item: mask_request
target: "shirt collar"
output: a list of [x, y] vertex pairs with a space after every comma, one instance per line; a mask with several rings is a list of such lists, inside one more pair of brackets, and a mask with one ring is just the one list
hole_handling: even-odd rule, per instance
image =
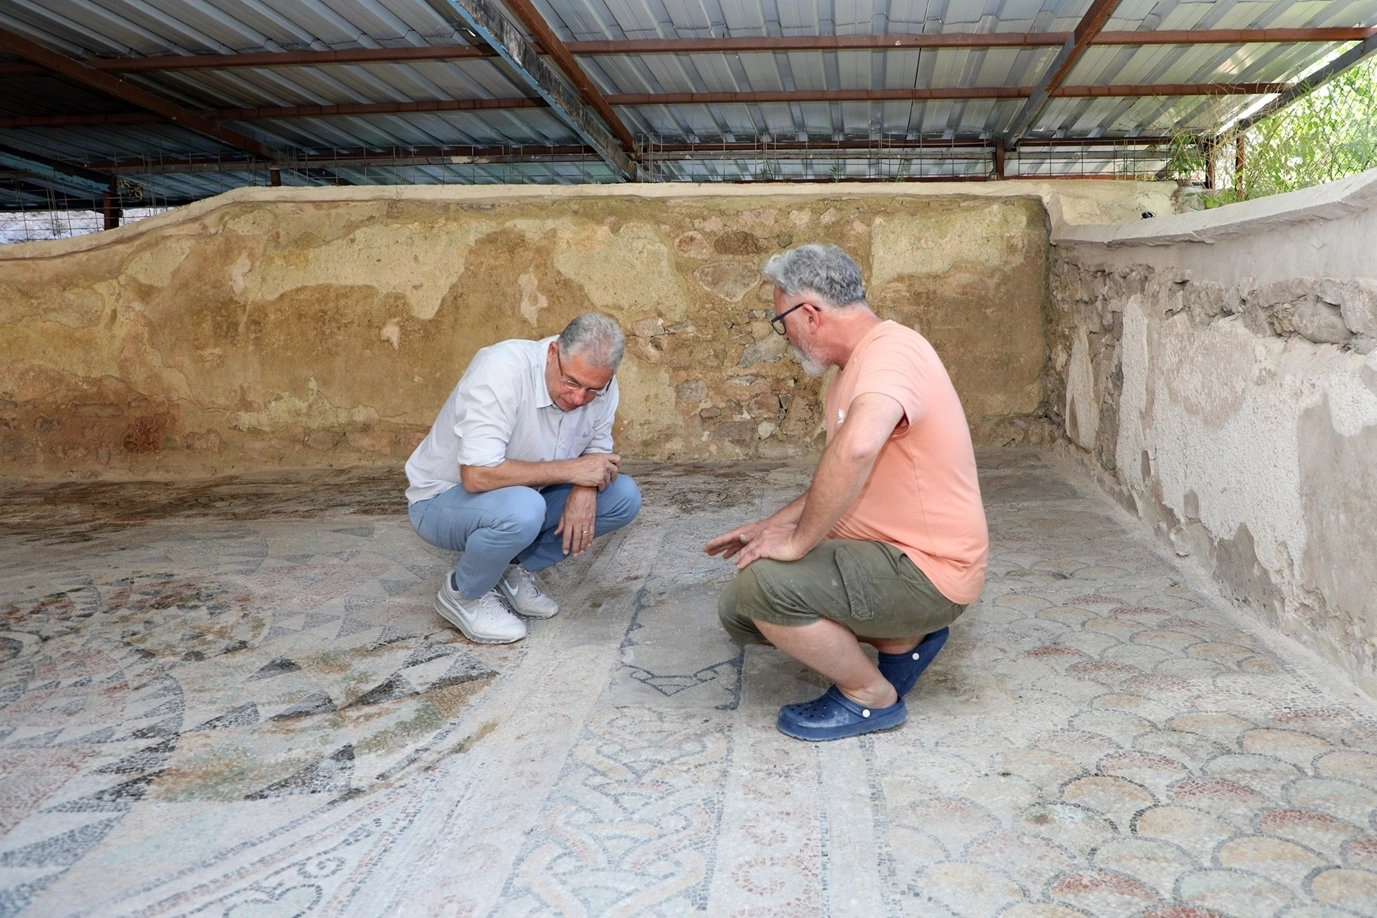
[[557, 411], [562, 411], [554, 402], [545, 379], [545, 370], [548, 350], [550, 343], [556, 340], [556, 335], [537, 341], [537, 349], [531, 370], [533, 391], [535, 395], [535, 404], [538, 409], [552, 408]]

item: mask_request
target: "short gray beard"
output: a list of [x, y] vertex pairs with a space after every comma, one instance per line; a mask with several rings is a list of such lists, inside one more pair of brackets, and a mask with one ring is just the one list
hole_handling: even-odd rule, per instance
[[809, 376], [815, 378], [822, 376], [827, 371], [828, 366], [811, 357], [796, 345], [789, 344], [795, 356], [805, 373]]

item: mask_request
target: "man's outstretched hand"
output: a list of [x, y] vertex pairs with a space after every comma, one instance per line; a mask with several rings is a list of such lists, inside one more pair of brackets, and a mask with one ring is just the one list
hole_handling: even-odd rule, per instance
[[797, 526], [792, 524], [772, 523], [767, 519], [740, 527], [710, 540], [703, 548], [706, 553], [713, 556], [720, 555], [725, 559], [734, 559], [738, 570], [760, 558], [768, 558], [784, 561], [792, 561], [801, 558], [806, 552], [798, 549], [793, 542]]

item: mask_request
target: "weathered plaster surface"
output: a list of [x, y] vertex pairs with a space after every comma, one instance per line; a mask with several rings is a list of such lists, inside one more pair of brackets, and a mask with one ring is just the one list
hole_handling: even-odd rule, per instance
[[1377, 171], [1327, 188], [1250, 203], [1242, 217], [1231, 208], [1116, 227], [1068, 227], [1053, 237], [1050, 405], [1063, 418], [1068, 439], [1114, 476], [1125, 500], [1184, 555], [1193, 555], [1265, 620], [1338, 662], [1369, 692], [1377, 693], [1377, 486], [1377, 265], [1370, 254], [1377, 231]]
[[577, 313], [597, 309], [614, 315], [629, 332], [618, 434], [621, 451], [639, 458], [786, 457], [817, 446], [819, 382], [806, 378], [767, 324], [771, 303], [757, 268], [767, 255], [805, 240], [839, 243], [862, 262], [878, 312], [924, 331], [947, 361], [979, 441], [1009, 443], [1047, 440], [1045, 315], [1048, 232], [1072, 214], [1134, 218], [1142, 208], [1171, 206], [1155, 185], [997, 183], [980, 185], [829, 189], [772, 185], [763, 190], [714, 187], [245, 189], [104, 234], [0, 249], [0, 476], [61, 478], [204, 474], [284, 465], [309, 466], [401, 461], [420, 437], [474, 351], [499, 339], [553, 334]]

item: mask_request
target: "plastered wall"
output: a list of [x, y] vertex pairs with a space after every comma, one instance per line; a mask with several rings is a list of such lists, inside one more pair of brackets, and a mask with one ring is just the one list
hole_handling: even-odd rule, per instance
[[1065, 227], [1055, 234], [1051, 265], [1052, 365], [1049, 400], [1071, 440], [1111, 476], [1122, 498], [1182, 554], [1196, 559], [1258, 617], [1340, 665], [1371, 695], [1377, 692], [1377, 179], [1377, 171], [1330, 186], [1211, 211], [1115, 227]]
[[836, 242], [861, 262], [876, 311], [921, 330], [943, 354], [980, 442], [1044, 442], [1055, 433], [1047, 414], [1046, 290], [1049, 228], [1069, 222], [1108, 223], [1171, 208], [1170, 196], [1157, 184], [1070, 182], [970, 185], [695, 187], [244, 189], [124, 228], [78, 239], [0, 248], [0, 477], [57, 478], [191, 476], [274, 467], [400, 463], [420, 438], [475, 350], [500, 339], [554, 334], [575, 314], [596, 309], [617, 317], [629, 334], [617, 435], [621, 452], [636, 458], [687, 459], [790, 456], [818, 447], [820, 382], [807, 378], [769, 327], [769, 293], [757, 270], [765, 256], [806, 241]]

